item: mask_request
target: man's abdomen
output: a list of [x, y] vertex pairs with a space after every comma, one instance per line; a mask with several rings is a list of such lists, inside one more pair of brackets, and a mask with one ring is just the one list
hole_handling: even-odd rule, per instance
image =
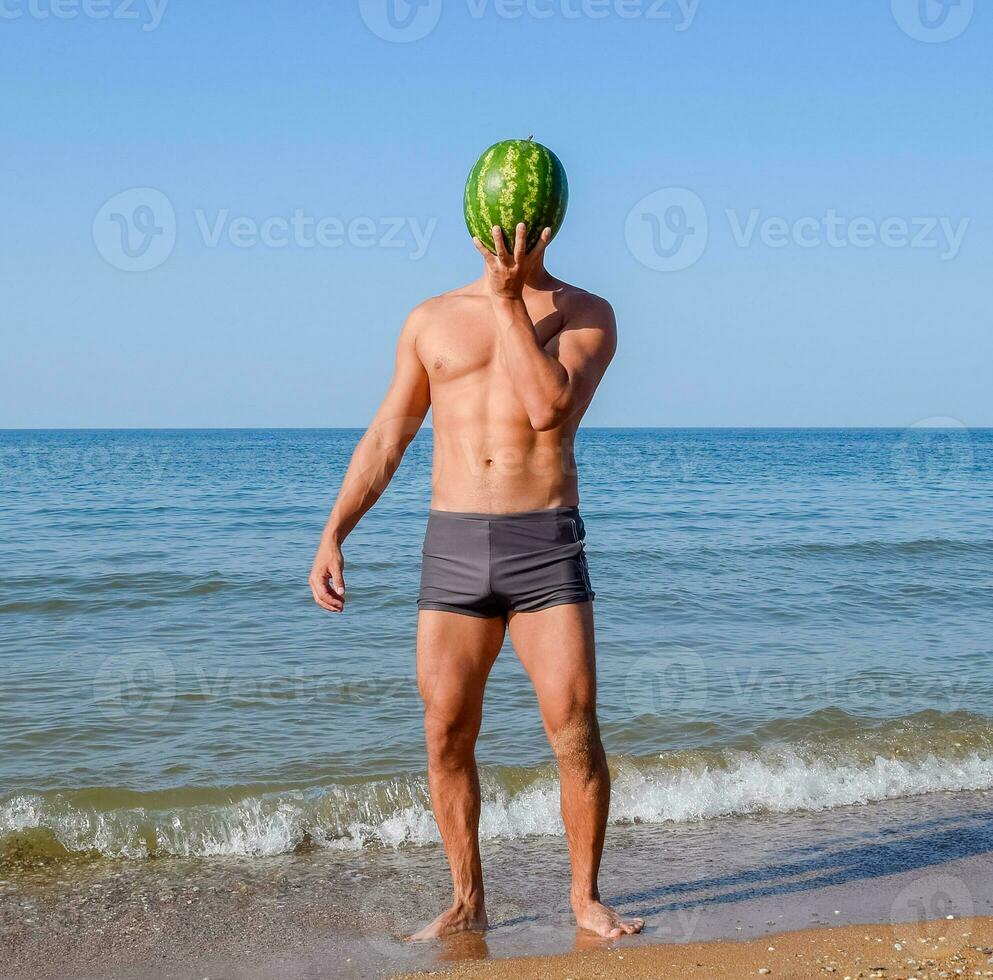
[[535, 431], [494, 346], [472, 369], [463, 364], [460, 372], [450, 368], [443, 377], [431, 379], [431, 390], [434, 443], [432, 508], [464, 512], [512, 513], [579, 504], [573, 446], [578, 417], [554, 431]]
[[441, 430], [435, 425], [432, 508], [439, 510], [492, 513], [516, 513], [578, 504], [578, 484], [573, 451], [573, 433], [564, 429], [536, 433], [530, 426], [494, 429], [478, 426], [450, 427]]

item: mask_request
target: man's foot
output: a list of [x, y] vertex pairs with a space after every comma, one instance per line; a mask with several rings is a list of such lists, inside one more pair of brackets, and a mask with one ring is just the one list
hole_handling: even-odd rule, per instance
[[623, 919], [617, 912], [598, 901], [589, 900], [581, 903], [574, 903], [573, 907], [578, 926], [604, 938], [615, 938], [640, 932], [645, 924], [641, 918]]
[[485, 909], [481, 907], [476, 908], [461, 904], [456, 904], [441, 914], [433, 921], [410, 937], [411, 941], [420, 941], [440, 938], [463, 932], [472, 931], [483, 932], [487, 927], [487, 919]]

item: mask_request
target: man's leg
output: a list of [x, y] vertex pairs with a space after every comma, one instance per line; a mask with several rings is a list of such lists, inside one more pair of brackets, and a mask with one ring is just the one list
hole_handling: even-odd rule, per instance
[[597, 721], [594, 630], [591, 603], [555, 605], [543, 611], [511, 614], [509, 628], [514, 647], [536, 690], [545, 731], [558, 760], [561, 790], [561, 809], [567, 835], [572, 867], [571, 903], [579, 925], [607, 938], [641, 931], [643, 920], [625, 920], [600, 902], [598, 875], [609, 809], [610, 779]]
[[419, 614], [417, 637], [417, 679], [424, 706], [429, 782], [433, 808], [450, 865], [454, 891], [453, 906], [411, 938], [429, 939], [467, 930], [487, 927], [478, 839], [480, 792], [474, 749], [481, 722], [483, 697], [486, 680], [503, 642], [505, 627], [503, 618], [486, 619], [432, 610], [422, 610]]

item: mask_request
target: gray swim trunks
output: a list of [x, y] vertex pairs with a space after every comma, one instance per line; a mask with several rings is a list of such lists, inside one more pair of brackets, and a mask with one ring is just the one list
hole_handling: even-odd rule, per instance
[[423, 548], [423, 562], [418, 607], [424, 610], [439, 610], [479, 617], [505, 617], [509, 611], [531, 612], [562, 604], [587, 602], [594, 599], [584, 548], [585, 529], [577, 507], [561, 507], [552, 509], [510, 514], [480, 514], [431, 510]]

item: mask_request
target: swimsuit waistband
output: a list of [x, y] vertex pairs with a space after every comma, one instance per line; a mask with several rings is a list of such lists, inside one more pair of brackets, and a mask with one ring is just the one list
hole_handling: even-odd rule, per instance
[[551, 518], [579, 516], [579, 506], [562, 506], [558, 507], [528, 511], [507, 513], [502, 512], [494, 513], [484, 513], [456, 512], [431, 508], [429, 512], [430, 516], [436, 517], [496, 522], [511, 520], [537, 520]]

